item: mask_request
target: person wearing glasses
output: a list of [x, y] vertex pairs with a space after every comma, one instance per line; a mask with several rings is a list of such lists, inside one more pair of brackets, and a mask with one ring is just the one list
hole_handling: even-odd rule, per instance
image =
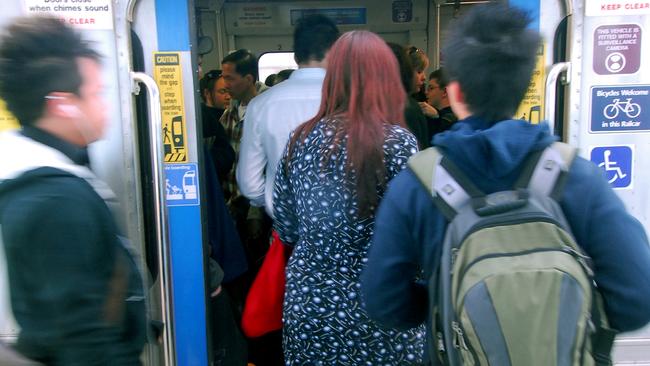
[[442, 68], [438, 68], [429, 75], [429, 81], [426, 90], [427, 101], [419, 103], [423, 113], [427, 117], [429, 137], [429, 142], [438, 133], [448, 130], [458, 120], [451, 108], [448, 96], [446, 90], [448, 80]]

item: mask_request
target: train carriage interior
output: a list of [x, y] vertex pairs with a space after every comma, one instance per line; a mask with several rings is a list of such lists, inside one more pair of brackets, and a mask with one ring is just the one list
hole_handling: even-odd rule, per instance
[[[259, 82], [283, 70], [297, 68], [293, 55], [292, 34], [297, 21], [308, 14], [322, 14], [334, 20], [342, 33], [360, 29], [372, 31], [388, 42], [417, 47], [429, 59], [426, 75], [446, 64], [441, 52], [447, 30], [472, 7], [491, 1], [481, 0], [184, 0], [103, 0], [71, 1], [43, 0], [1, 0], [0, 29], [21, 15], [54, 14], [79, 30], [102, 53], [111, 123], [105, 139], [89, 147], [94, 170], [115, 192], [122, 206], [117, 222], [138, 250], [148, 292], [148, 315], [153, 321], [153, 336], [142, 357], [145, 365], [218, 365], [210, 345], [214, 319], [222, 319], [210, 305], [210, 246], [207, 222], [208, 200], [203, 135], [200, 80], [209, 70], [221, 69], [221, 60], [235, 50], [246, 49], [259, 57]], [[526, 8], [534, 18], [532, 26], [539, 30], [543, 38], [531, 83], [516, 117], [534, 123], [547, 122], [557, 138], [580, 149], [580, 155], [601, 165], [628, 209], [648, 230], [650, 226], [650, 192], [645, 188], [650, 181], [650, 144], [648, 138], [650, 119], [644, 99], [613, 99], [606, 92], [627, 87], [643, 91], [650, 89], [650, 69], [642, 66], [650, 48], [650, 37], [644, 34], [636, 51], [612, 50], [598, 44], [598, 30], [627, 26], [642, 32], [650, 28], [650, 12], [639, 6], [644, 1], [610, 0], [615, 4], [637, 3], [628, 11], [623, 8], [609, 11], [605, 0], [508, 0], [510, 4]], [[650, 365], [650, 327], [637, 332], [618, 336], [613, 359], [616, 365]], [[0, 341], [14, 342], [19, 331], [11, 316], [6, 281], [0, 270]], [[615, 147], [630, 146], [626, 173], [635, 175], [626, 185], [618, 185], [614, 170]], [[0, 131], [18, 128], [0, 103]], [[636, 125], [616, 125], [618, 116], [627, 114], [629, 120], [648, 118]], [[617, 63], [615, 52], [628, 60], [628, 64]], [[597, 153], [603, 149], [610, 152], [598, 160]], [[634, 57], [640, 66], [630, 70]], [[65, 3], [80, 9], [59, 8]], [[606, 115], [596, 116], [604, 106]], [[592, 1], [606, 7], [595, 8]], [[0, 248], [0, 268], [4, 256]]]

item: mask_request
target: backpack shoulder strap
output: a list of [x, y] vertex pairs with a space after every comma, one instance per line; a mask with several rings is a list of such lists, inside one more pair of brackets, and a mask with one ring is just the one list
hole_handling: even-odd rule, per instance
[[514, 188], [525, 188], [543, 195], [548, 196], [558, 201], [561, 197], [566, 177], [577, 153], [575, 148], [567, 144], [559, 142], [555, 142], [543, 150], [532, 154], [528, 159], [520, 176]]
[[448, 220], [453, 219], [460, 208], [474, 197], [480, 197], [484, 195], [461, 171], [438, 149], [434, 147], [422, 151], [409, 159], [408, 165], [431, 195], [434, 202]]

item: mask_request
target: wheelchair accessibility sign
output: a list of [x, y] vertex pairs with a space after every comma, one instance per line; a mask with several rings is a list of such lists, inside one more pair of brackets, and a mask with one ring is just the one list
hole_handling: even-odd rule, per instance
[[614, 132], [637, 131], [650, 131], [650, 85], [633, 85], [629, 86], [592, 87], [591, 102], [590, 132]]
[[198, 173], [197, 164], [191, 163], [189, 164], [165, 164], [165, 193], [167, 206], [187, 206], [199, 204], [198, 189]]
[[633, 164], [633, 146], [607, 146], [605, 147], [594, 147], [591, 151], [590, 156], [590, 160], [596, 164], [604, 171], [608, 181], [613, 188], [631, 188], [633, 180], [632, 164]]

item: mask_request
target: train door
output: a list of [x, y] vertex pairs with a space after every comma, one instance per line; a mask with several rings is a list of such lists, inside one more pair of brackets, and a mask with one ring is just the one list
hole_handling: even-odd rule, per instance
[[[204, 198], [200, 142], [201, 132], [196, 126], [197, 114], [196, 90], [197, 80], [193, 1], [157, 0], [95, 0], [73, 1], [49, 0], [3, 0], [0, 27], [4, 27], [17, 16], [47, 14], [52, 15], [75, 27], [90, 41], [103, 57], [103, 70], [110, 123], [106, 138], [89, 146], [93, 169], [115, 192], [122, 204], [117, 222], [141, 254], [141, 265], [148, 290], [149, 316], [160, 333], [153, 335], [143, 356], [146, 365], [207, 365], [211, 351], [208, 346], [205, 268], [206, 256], [203, 237], [202, 202]], [[11, 341], [20, 329], [12, 322], [8, 305], [4, 259], [0, 252], [0, 340]], [[16, 122], [0, 110], [0, 128], [16, 128]]]
[[[553, 40], [555, 65], [547, 64], [547, 71], [545, 117], [556, 128], [555, 133], [568, 143], [579, 148], [581, 156], [592, 161], [602, 168], [612, 186], [627, 207], [644, 226], [647, 233], [650, 226], [650, 194], [646, 188], [650, 181], [650, 173], [645, 169], [650, 163], [650, 144], [647, 139], [650, 128], [650, 70], [641, 68], [650, 43], [644, 33], [650, 25], [650, 6], [647, 2], [627, 0], [566, 0], [555, 5], [545, 1], [541, 7], [541, 20], [550, 13], [547, 9], [554, 6], [560, 10], [560, 17], [551, 22], [555, 30], [549, 28], [545, 36], [547, 42]], [[637, 332], [619, 335], [616, 341], [613, 356], [616, 364], [650, 365], [650, 327]]]

